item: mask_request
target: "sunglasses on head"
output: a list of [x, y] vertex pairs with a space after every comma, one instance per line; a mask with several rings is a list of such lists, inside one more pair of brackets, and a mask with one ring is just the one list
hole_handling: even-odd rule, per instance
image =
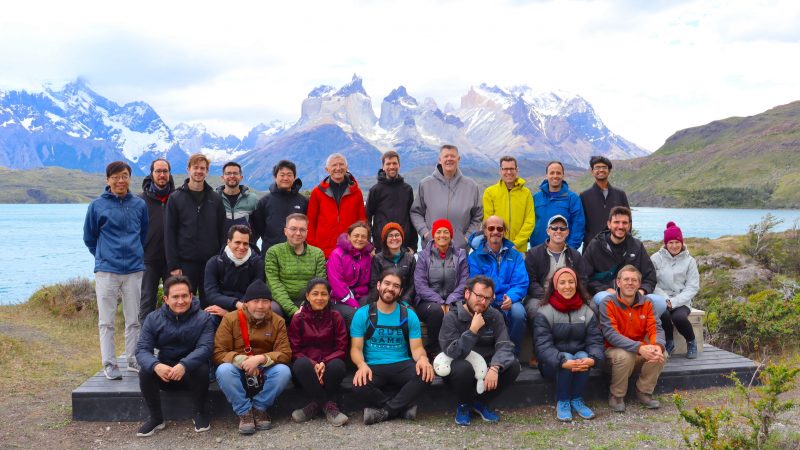
[[567, 231], [569, 227], [565, 226], [560, 226], [552, 225], [548, 227], [550, 228], [549, 229], [553, 231]]
[[505, 229], [504, 226], [487, 226], [486, 229], [490, 232], [495, 232], [495, 231], [503, 233]]

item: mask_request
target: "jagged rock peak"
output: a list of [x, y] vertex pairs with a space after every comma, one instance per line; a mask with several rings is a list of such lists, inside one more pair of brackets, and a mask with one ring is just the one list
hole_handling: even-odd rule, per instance
[[348, 96], [357, 93], [367, 96], [367, 94], [363, 87], [362, 83], [362, 79], [356, 74], [354, 74], [350, 83], [349, 83], [338, 90], [335, 95], [340, 96]]
[[384, 102], [391, 103], [397, 103], [415, 106], [419, 105], [418, 104], [417, 100], [413, 97], [408, 94], [406, 88], [402, 85], [397, 88], [391, 91], [391, 93], [383, 99]]
[[335, 87], [327, 85], [320, 85], [311, 90], [309, 94], [308, 93], [308, 98], [317, 98], [324, 97], [331, 94], [335, 89]]

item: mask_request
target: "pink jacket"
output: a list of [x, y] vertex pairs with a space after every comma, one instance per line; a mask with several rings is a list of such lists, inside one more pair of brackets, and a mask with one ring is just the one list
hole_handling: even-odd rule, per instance
[[362, 250], [356, 250], [347, 238], [347, 233], [342, 233], [338, 238], [336, 247], [331, 253], [326, 265], [328, 280], [331, 286], [331, 299], [333, 303], [345, 303], [355, 308], [359, 306], [358, 299], [368, 294], [371, 268], [371, 252], [374, 246], [369, 242]]

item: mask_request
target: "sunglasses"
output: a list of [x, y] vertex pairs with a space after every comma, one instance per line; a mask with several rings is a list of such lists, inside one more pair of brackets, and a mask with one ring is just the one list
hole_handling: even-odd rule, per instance
[[553, 231], [561, 231], [563, 232], [568, 230], [569, 228], [565, 226], [550, 226], [549, 229]]
[[487, 226], [486, 229], [490, 232], [495, 232], [495, 231], [503, 233], [505, 229], [504, 226]]

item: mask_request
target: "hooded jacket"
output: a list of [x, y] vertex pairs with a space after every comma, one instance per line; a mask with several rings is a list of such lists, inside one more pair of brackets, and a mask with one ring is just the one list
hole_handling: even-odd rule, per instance
[[494, 280], [495, 306], [501, 305], [505, 294], [515, 303], [520, 302], [526, 297], [529, 282], [523, 255], [515, 249], [513, 242], [504, 238], [498, 256], [493, 255], [483, 234], [476, 232], [469, 239], [472, 250], [468, 257], [469, 269], [469, 276], [484, 275]]
[[237, 268], [233, 262], [226, 253], [224, 246], [218, 255], [209, 259], [205, 267], [204, 285], [207, 305], [216, 305], [229, 311], [236, 310], [236, 302], [243, 298], [248, 286], [255, 280], [264, 281], [263, 261], [256, 249], [251, 247], [251, 257]]
[[337, 244], [337, 239], [341, 233], [346, 232], [350, 225], [358, 221], [366, 221], [366, 217], [362, 193], [354, 177], [348, 171], [345, 176], [348, 186], [338, 205], [330, 186], [330, 177], [326, 177], [320, 184], [313, 189], [308, 205], [308, 214], [309, 219], [307, 241], [310, 245], [320, 248], [328, 259]]
[[379, 169], [377, 177], [377, 183], [370, 188], [366, 203], [366, 211], [367, 223], [371, 225], [373, 245], [378, 253], [382, 250], [381, 232], [386, 224], [392, 222], [398, 223], [404, 231], [404, 238], [403, 247], [416, 251], [418, 244], [418, 235], [411, 222], [410, 213], [414, 198], [413, 189], [409, 184], [405, 183], [403, 177], [399, 175], [393, 179], [387, 178], [384, 169]]
[[452, 246], [447, 250], [453, 254], [451, 269], [455, 271], [455, 278], [452, 282], [454, 289], [443, 298], [438, 292], [431, 287], [430, 276], [432, 266], [436, 265], [443, 266], [446, 260], [440, 258], [438, 249], [434, 245], [432, 239], [418, 255], [414, 275], [414, 282], [416, 293], [416, 304], [427, 302], [450, 305], [458, 301], [463, 300], [466, 282], [469, 277], [466, 250]]
[[642, 274], [641, 288], [647, 294], [652, 293], [657, 282], [656, 271], [642, 242], [628, 234], [622, 244], [622, 253], [615, 253], [610, 240], [611, 231], [605, 230], [596, 236], [583, 252], [583, 257], [588, 269], [588, 279], [587, 288], [590, 294], [594, 295], [598, 292], [611, 288], [616, 290], [616, 274], [624, 266], [630, 264], [637, 268]]
[[348, 239], [347, 233], [341, 233], [338, 239], [336, 248], [331, 254], [326, 266], [328, 278], [331, 288], [331, 300], [335, 303], [345, 303], [355, 308], [359, 306], [358, 300], [368, 294], [371, 269], [371, 258], [372, 244], [368, 243], [360, 250], [354, 248]]
[[307, 282], [314, 278], [327, 278], [326, 263], [324, 255], [320, 249], [306, 244], [302, 254], [297, 255], [289, 243], [284, 242], [271, 246], [267, 252], [265, 263], [266, 278], [274, 299], [279, 304], [287, 316], [291, 317], [297, 310], [304, 300], [304, 292]]
[[399, 260], [395, 263], [391, 257], [384, 252], [377, 253], [373, 256], [369, 286], [369, 302], [377, 301], [377, 284], [380, 276], [383, 271], [391, 268], [396, 270], [401, 276], [403, 290], [401, 296], [400, 301], [404, 301], [410, 305], [413, 304], [416, 294], [416, 290], [414, 284], [414, 274], [416, 266], [416, 260], [414, 254], [410, 251], [406, 250], [401, 252]]
[[340, 314], [332, 309], [330, 303], [320, 311], [313, 310], [308, 302], [304, 302], [302, 310], [292, 318], [288, 332], [289, 339], [292, 350], [292, 361], [302, 357], [308, 358], [315, 364], [321, 362], [328, 363], [335, 359], [345, 360], [348, 343], [348, 336], [344, 320]]
[[522, 178], [517, 178], [514, 186], [510, 191], [502, 179], [497, 183], [486, 188], [483, 195], [483, 219], [496, 215], [503, 218], [509, 228], [505, 233], [505, 237], [513, 242], [517, 250], [523, 253], [528, 249], [528, 244], [535, 225], [535, 213], [532, 193], [525, 185], [526, 181]]
[[167, 203], [165, 246], [168, 271], [179, 269], [182, 261], [205, 264], [212, 256], [216, 255], [221, 247], [226, 244], [227, 232], [224, 228], [225, 212], [221, 197], [204, 181], [205, 198], [201, 204], [196, 203], [188, 185], [189, 179], [186, 179], [183, 185], [172, 193]]
[[144, 260], [146, 264], [164, 263], [166, 262], [164, 238], [165, 228], [165, 214], [167, 201], [169, 196], [174, 190], [174, 181], [170, 174], [168, 183], [169, 189], [169, 194], [163, 198], [159, 198], [151, 189], [151, 185], [153, 184], [152, 177], [149, 175], [144, 178], [142, 185], [142, 192], [137, 196], [145, 201], [147, 207], [148, 221], [148, 229], [144, 247]]
[[269, 188], [269, 192], [258, 201], [256, 208], [250, 217], [250, 221], [254, 232], [254, 240], [262, 238], [261, 251], [262, 255], [266, 255], [267, 251], [272, 245], [287, 241], [284, 232], [286, 217], [293, 213], [299, 213], [306, 214], [308, 206], [308, 199], [300, 193], [302, 182], [299, 178], [296, 178], [290, 190], [286, 191], [279, 189], [274, 181]]
[[[525, 264], [529, 279], [528, 297], [543, 300], [545, 290], [550, 272], [551, 257], [547, 248], [547, 243], [543, 243], [528, 250], [525, 254]], [[580, 279], [582, 286], [587, 286], [588, 282], [587, 274], [589, 270], [581, 254], [576, 250], [567, 245], [562, 253], [561, 257], [565, 259], [565, 267], [573, 268]]]
[[657, 274], [657, 283], [653, 293], [670, 300], [673, 309], [682, 306], [690, 307], [693, 299], [699, 291], [700, 285], [700, 278], [696, 260], [691, 256], [686, 248], [673, 257], [666, 248], [663, 247], [650, 257]]
[[607, 197], [603, 195], [603, 192], [595, 182], [591, 187], [581, 193], [580, 196], [585, 218], [585, 232], [583, 242], [584, 250], [593, 238], [602, 231], [606, 229], [611, 208], [618, 206], [630, 207], [626, 194], [623, 190], [615, 188], [609, 184], [608, 189]]
[[[211, 316], [200, 308], [199, 299], [193, 298], [189, 309], [181, 315], [176, 315], [165, 303], [159, 309], [148, 315], [142, 325], [136, 348], [136, 358], [142, 370], [152, 373], [159, 362], [172, 366], [181, 363], [189, 372], [207, 363], [212, 354], [214, 346], [215, 323]], [[158, 357], [154, 355], [155, 347], [159, 349]]]
[[226, 215], [224, 227], [225, 231], [229, 230], [232, 225], [237, 224], [245, 225], [250, 227], [250, 217], [256, 208], [258, 201], [256, 194], [251, 192], [247, 186], [243, 185], [239, 185], [240, 193], [235, 204], [232, 209], [228, 198], [224, 194], [224, 184], [217, 187], [216, 191], [222, 200]]
[[600, 328], [604, 338], [605, 338], [605, 348], [616, 347], [632, 353], [638, 353], [639, 347], [644, 344], [665, 346], [665, 337], [660, 319], [654, 312], [653, 304], [649, 299], [637, 293], [635, 302], [631, 306], [627, 305], [617, 297], [606, 297], [599, 307]]
[[[466, 236], [471, 232], [479, 229], [483, 216], [483, 208], [481, 203], [480, 190], [476, 182], [472, 179], [462, 175], [460, 168], [450, 180], [445, 179], [440, 163], [430, 176], [426, 177], [420, 182], [417, 195], [410, 212], [411, 220], [419, 235], [423, 237], [431, 232], [430, 227], [434, 221], [444, 218], [449, 220], [453, 227], [452, 246], [463, 249], [467, 248]], [[432, 235], [422, 241], [426, 245], [430, 242]]]
[[142, 199], [133, 195], [129, 192], [120, 197], [112, 193], [107, 185], [103, 194], [89, 204], [85, 218], [83, 238], [85, 244], [95, 259], [94, 272], [106, 272], [118, 274], [127, 274], [144, 271], [144, 246], [148, 230], [147, 207]]
[[574, 354], [580, 351], [586, 352], [595, 362], [595, 367], [599, 367], [604, 358], [604, 342], [596, 316], [588, 305], [584, 304], [577, 310], [565, 314], [553, 308], [549, 303], [539, 308], [533, 319], [534, 348], [536, 356], [540, 363], [540, 371], [542, 364], [559, 369], [566, 360], [564, 353]]
[[509, 338], [504, 318], [501, 312], [494, 308], [489, 308], [482, 314], [486, 324], [475, 334], [469, 329], [472, 321], [472, 316], [464, 307], [463, 301], [459, 301], [452, 306], [444, 317], [439, 335], [439, 343], [442, 350], [446, 355], [454, 359], [464, 359], [472, 350], [479, 354], [491, 365], [499, 365], [503, 371], [517, 361], [514, 355], [514, 345]]
[[[264, 319], [256, 321], [245, 306], [242, 310], [247, 321], [248, 329], [248, 335], [252, 349], [254, 355], [266, 355], [275, 363], [289, 364], [291, 359], [291, 348], [289, 344], [285, 322], [283, 318], [268, 310]], [[215, 334], [214, 343], [213, 364], [218, 365], [224, 363], [231, 363], [236, 355], [246, 355], [244, 348], [244, 342], [239, 321], [238, 311], [231, 311], [223, 317]]]
[[567, 241], [568, 245], [576, 249], [582, 245], [585, 229], [585, 222], [584, 213], [580, 198], [577, 194], [571, 191], [567, 182], [563, 180], [561, 188], [558, 192], [549, 192], [549, 182], [545, 179], [540, 185], [539, 191], [534, 194], [533, 198], [535, 213], [537, 219], [531, 239], [531, 247], [545, 242], [548, 238], [546, 231], [547, 223], [551, 217], [559, 214], [567, 218], [570, 231]]

